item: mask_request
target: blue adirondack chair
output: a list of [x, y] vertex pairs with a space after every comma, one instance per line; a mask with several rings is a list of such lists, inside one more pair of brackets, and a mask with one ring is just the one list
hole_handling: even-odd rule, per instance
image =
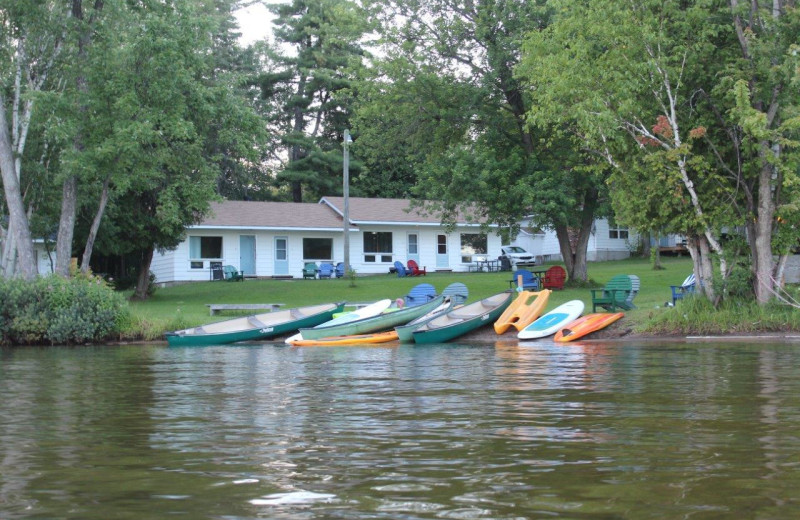
[[672, 294], [672, 302], [674, 306], [678, 299], [683, 299], [685, 296], [693, 294], [695, 292], [696, 284], [696, 278], [693, 272], [692, 274], [688, 276], [680, 286], [670, 286]]
[[530, 271], [522, 269], [524, 270], [518, 270], [513, 273], [513, 277], [510, 282], [512, 286], [519, 285], [518, 281], [520, 276], [522, 277], [522, 285], [516, 289], [521, 290], [539, 290], [539, 282], [538, 278], [533, 275]]
[[322, 262], [320, 265], [318, 275], [320, 279], [325, 278], [329, 278], [329, 279], [333, 276], [334, 272], [334, 267], [332, 263], [326, 262]]
[[336, 278], [342, 278], [344, 275], [344, 262], [340, 262], [336, 264], [335, 269], [335, 274]]
[[410, 276], [411, 274], [406, 268], [400, 261], [395, 261], [394, 264], [395, 269], [398, 277], [401, 277]]
[[406, 307], [412, 307], [421, 305], [428, 302], [436, 297], [436, 291], [433, 285], [425, 283], [414, 286], [404, 298]]
[[443, 290], [442, 295], [450, 297], [454, 305], [462, 305], [467, 301], [469, 294], [468, 287], [467, 289], [466, 285], [460, 282], [455, 282], [450, 284]]

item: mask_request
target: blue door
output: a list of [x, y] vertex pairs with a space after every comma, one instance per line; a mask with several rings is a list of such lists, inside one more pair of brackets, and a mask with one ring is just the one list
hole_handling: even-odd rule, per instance
[[275, 237], [274, 244], [274, 266], [273, 275], [280, 276], [284, 276], [289, 274], [288, 247], [288, 237]]
[[255, 246], [255, 236], [251, 235], [240, 235], [240, 259], [239, 268], [243, 273], [245, 275], [255, 276], [256, 273], [255, 268], [255, 255], [256, 251]]

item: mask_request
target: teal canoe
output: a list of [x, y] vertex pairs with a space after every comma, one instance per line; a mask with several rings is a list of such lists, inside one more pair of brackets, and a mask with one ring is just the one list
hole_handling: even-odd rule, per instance
[[341, 302], [302, 307], [225, 320], [187, 329], [165, 333], [166, 339], [170, 346], [196, 346], [225, 344], [242, 341], [267, 339], [293, 332], [302, 327], [312, 327], [332, 319], [332, 315], [342, 311], [345, 304]]
[[485, 325], [494, 323], [510, 304], [512, 296], [511, 292], [503, 292], [464, 306], [456, 308], [439, 317], [433, 319], [413, 332], [413, 340], [418, 344], [442, 343], [463, 335]]
[[390, 330], [399, 325], [405, 324], [429, 312], [440, 305], [444, 301], [444, 296], [439, 296], [420, 306], [393, 309], [375, 316], [331, 327], [317, 328], [309, 328], [299, 329], [303, 340], [315, 340], [340, 336], [346, 336], [366, 334], [373, 332]]
[[395, 327], [395, 331], [397, 332], [399, 341], [402, 343], [410, 343], [414, 341], [413, 336], [413, 332], [428, 322], [435, 318], [440, 316], [449, 311], [453, 308], [453, 300], [447, 295], [444, 300], [440, 305], [429, 312], [411, 321], [406, 324]]

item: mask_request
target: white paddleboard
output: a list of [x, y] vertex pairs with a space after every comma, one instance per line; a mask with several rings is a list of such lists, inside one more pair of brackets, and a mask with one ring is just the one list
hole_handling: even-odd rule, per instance
[[551, 311], [543, 315], [518, 333], [518, 339], [533, 339], [540, 338], [555, 334], [559, 330], [579, 317], [582, 313], [584, 309], [584, 303], [580, 300], [572, 300], [563, 304]]
[[[314, 327], [315, 328], [323, 328], [337, 325], [375, 316], [383, 312], [390, 307], [392, 303], [392, 299], [383, 299], [369, 305], [343, 315]], [[287, 345], [293, 341], [303, 340], [301, 333], [298, 333], [284, 340]]]

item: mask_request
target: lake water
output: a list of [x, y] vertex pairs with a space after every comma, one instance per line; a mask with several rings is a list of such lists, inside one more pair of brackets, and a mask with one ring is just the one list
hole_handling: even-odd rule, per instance
[[196, 348], [150, 346], [0, 349], [0, 519], [146, 519], [150, 518], [279, 519], [755, 518], [800, 518], [800, 344], [627, 343], [556, 346], [551, 343], [511, 343], [381, 348], [292, 348], [274, 344]]

